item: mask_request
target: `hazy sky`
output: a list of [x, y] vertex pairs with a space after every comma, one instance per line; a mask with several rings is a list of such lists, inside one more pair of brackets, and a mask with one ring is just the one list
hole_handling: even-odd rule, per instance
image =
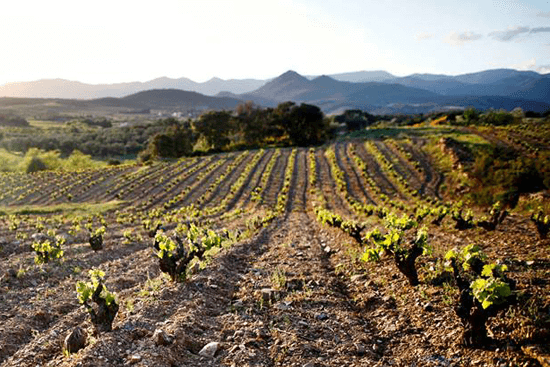
[[216, 76], [224, 79], [239, 78], [271, 78], [291, 69], [303, 74], [326, 74], [365, 70], [384, 70], [400, 76], [416, 73], [458, 74], [496, 68], [512, 68], [550, 73], [550, 1], [489, 0], [463, 1], [431, 0], [210, 0], [103, 1], [19, 0], [2, 2], [0, 6], [0, 85], [8, 82], [60, 78], [95, 84], [150, 80], [164, 75], [172, 78], [187, 77], [200, 83]]

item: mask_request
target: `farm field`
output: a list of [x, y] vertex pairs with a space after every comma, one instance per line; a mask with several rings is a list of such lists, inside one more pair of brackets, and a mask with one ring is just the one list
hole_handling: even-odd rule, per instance
[[[550, 240], [542, 238], [530, 216], [539, 204], [550, 214], [548, 198], [538, 194], [520, 199], [520, 206], [492, 222], [490, 207], [458, 206], [462, 191], [449, 189], [461, 169], [449, 167], [447, 153], [434, 142], [447, 135], [474, 144], [499, 144], [533, 155], [550, 148], [550, 134], [520, 127], [513, 129], [416, 129], [386, 130], [313, 148], [270, 148], [158, 162], [148, 166], [124, 165], [74, 172], [0, 173], [0, 366], [486, 366], [550, 366]], [[445, 253], [454, 248], [461, 250], [474, 243], [485, 255], [484, 262], [507, 267], [506, 278], [512, 286], [510, 306], [498, 310], [499, 301], [494, 301], [483, 346], [464, 346], [465, 338], [475, 345], [477, 335], [463, 336], [463, 322], [454, 310], [461, 296]], [[116, 296], [118, 310], [110, 331], [97, 332], [85, 307], [79, 303], [76, 284], [89, 281], [90, 269], [103, 270], [105, 287]], [[164, 239], [177, 238], [194, 246], [214, 237], [218, 241], [175, 276], [161, 271]], [[423, 230], [428, 235], [413, 262], [418, 278], [399, 270], [394, 259], [400, 256], [399, 246], [411, 253]], [[79, 326], [88, 337], [84, 347], [75, 353], [65, 353], [62, 346], [67, 335]], [[33, 243], [58, 243], [63, 255], [51, 251], [43, 264]], [[384, 235], [398, 232], [401, 243], [393, 248], [377, 239], [376, 228]], [[92, 233], [103, 238], [103, 248], [94, 252], [89, 243]], [[385, 246], [385, 251], [373, 250], [376, 246]], [[213, 354], [204, 349], [210, 342]]]

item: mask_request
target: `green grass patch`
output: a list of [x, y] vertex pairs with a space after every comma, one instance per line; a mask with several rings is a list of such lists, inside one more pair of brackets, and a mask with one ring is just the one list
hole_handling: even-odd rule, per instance
[[35, 148], [30, 148], [24, 155], [19, 153], [10, 152], [0, 148], [0, 172], [34, 172], [40, 170], [50, 170], [73, 171], [83, 169], [101, 168], [106, 166], [108, 162], [93, 159], [90, 155], [84, 154], [75, 149], [67, 158], [62, 157], [60, 151], [45, 151]]
[[465, 145], [469, 149], [475, 154], [481, 150], [486, 150], [491, 148], [492, 144], [488, 141], [482, 137], [478, 135], [473, 133], [455, 132], [450, 133], [445, 135], [446, 137], [450, 137]]
[[66, 126], [64, 122], [55, 121], [51, 121], [45, 120], [47, 121], [40, 120], [28, 119], [29, 124], [33, 127], [39, 128], [42, 129], [55, 129], [66, 128]]
[[33, 205], [11, 206], [0, 206], [0, 216], [5, 215], [27, 215], [62, 214], [87, 215], [94, 214], [98, 214], [113, 210], [119, 207], [125, 201], [113, 200], [113, 201], [98, 203], [66, 203], [54, 205]]
[[343, 136], [342, 138], [384, 139], [383, 138], [405, 139], [414, 136], [429, 139], [439, 139], [443, 137], [451, 137], [467, 145], [476, 146], [488, 146], [490, 143], [478, 135], [450, 126], [402, 126], [398, 127], [373, 127], [362, 130], [352, 132]]
[[23, 155], [18, 154], [10, 152], [0, 147], [0, 172], [12, 172], [17, 171], [19, 166], [23, 159]]

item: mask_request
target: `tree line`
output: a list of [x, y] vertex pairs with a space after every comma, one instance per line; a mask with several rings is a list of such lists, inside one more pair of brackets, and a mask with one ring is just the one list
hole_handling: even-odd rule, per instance
[[30, 125], [26, 119], [15, 116], [0, 115], [0, 147], [12, 152], [26, 153], [31, 147], [47, 151], [59, 151], [62, 157], [67, 157], [75, 150], [96, 158], [123, 157], [133, 158], [139, 155], [140, 160], [145, 162], [157, 158], [174, 158], [191, 155], [270, 146], [309, 146], [323, 143], [336, 134], [362, 130], [374, 124], [413, 125], [443, 118], [444, 122], [453, 125], [469, 125], [474, 124], [505, 125], [520, 122], [523, 117], [531, 117], [531, 112], [495, 110], [481, 111], [472, 108], [460, 110], [414, 115], [373, 115], [359, 109], [347, 110], [336, 116], [325, 117], [318, 106], [288, 102], [280, 103], [276, 108], [261, 108], [250, 101], [239, 105], [233, 111], [207, 111], [196, 119], [183, 121], [171, 118], [132, 125], [120, 126], [105, 118], [90, 118], [60, 123], [60, 128], [37, 128]]
[[204, 113], [197, 120], [181, 122], [175, 119], [167, 119], [164, 123], [168, 125], [164, 131], [155, 135], [150, 139], [147, 148], [139, 154], [142, 161], [147, 161], [157, 157], [167, 157], [174, 158], [201, 152], [215, 152], [275, 145], [281, 146], [308, 146], [322, 143], [330, 137], [330, 123], [318, 106], [306, 104], [297, 105], [293, 102], [284, 102], [273, 108], [261, 108], [249, 102], [240, 105], [233, 111], [212, 111]]
[[147, 147], [149, 139], [156, 134], [162, 132], [166, 127], [162, 120], [156, 123], [144, 124], [138, 124], [131, 126], [115, 126], [109, 127], [98, 124], [93, 125], [85, 124], [91, 128], [78, 126], [64, 127], [57, 129], [39, 129], [31, 127], [23, 129], [11, 127], [0, 133], [0, 147], [12, 152], [26, 153], [30, 148], [36, 148], [46, 151], [56, 150], [60, 152], [62, 156], [69, 156], [74, 150], [78, 150], [85, 154], [95, 157], [108, 157], [135, 156]]
[[11, 115], [1, 114], [0, 115], [0, 126], [17, 127], [26, 127], [30, 126], [27, 120], [21, 117]]

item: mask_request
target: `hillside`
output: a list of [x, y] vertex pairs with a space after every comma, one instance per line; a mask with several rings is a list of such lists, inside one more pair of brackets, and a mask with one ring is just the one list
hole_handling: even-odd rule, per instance
[[[326, 75], [336, 81], [355, 83], [380, 82], [392, 84], [397, 84], [424, 89], [441, 94], [466, 95], [494, 95], [538, 100], [546, 103], [550, 102], [544, 93], [529, 93], [529, 89], [533, 88], [543, 90], [548, 90], [548, 76], [530, 71], [521, 71], [510, 69], [494, 69], [459, 75], [413, 74], [402, 77], [397, 77], [385, 71], [361, 71]], [[225, 80], [215, 77], [205, 82], [199, 83], [184, 77], [176, 79], [162, 77], [145, 82], [136, 82], [94, 85], [60, 79], [43, 80], [28, 82], [10, 83], [0, 86], [0, 97], [87, 99], [96, 99], [106, 97], [122, 97], [142, 91], [154, 89], [179, 89], [212, 96], [224, 92], [235, 94], [242, 94], [254, 92], [275, 78], [262, 80], [254, 79], [233, 79]], [[312, 80], [320, 76], [308, 75], [305, 79]], [[523, 95], [517, 95], [518, 91], [522, 91]]]
[[322, 104], [324, 100], [336, 100], [344, 102], [350, 99], [357, 103], [369, 103], [374, 105], [380, 103], [386, 103], [390, 100], [397, 103], [410, 100], [416, 97], [421, 98], [438, 97], [435, 93], [413, 88], [409, 88], [395, 84], [377, 83], [373, 82], [367, 83], [360, 83], [342, 82], [328, 76], [321, 76], [314, 79], [310, 80], [293, 71], [289, 71], [266, 83], [263, 87], [242, 96], [245, 98], [259, 98], [276, 102], [291, 100], [298, 102], [310, 102], [317, 101]]
[[213, 96], [220, 92], [225, 91], [238, 94], [252, 91], [263, 85], [266, 81], [252, 79], [234, 80], [225, 80], [214, 78], [202, 83], [195, 82], [187, 78], [181, 78], [175, 79], [164, 77], [145, 82], [137, 82], [95, 85], [60, 79], [43, 80], [28, 82], [8, 83], [0, 87], [0, 97], [41, 98], [84, 99], [98, 99], [110, 97], [123, 97], [143, 91], [155, 89], [176, 89], [195, 92]]
[[424, 74], [414, 74], [404, 77], [397, 77], [382, 71], [348, 73], [305, 77], [294, 71], [288, 71], [277, 77], [269, 80], [224, 80], [215, 78], [203, 83], [197, 83], [185, 78], [176, 79], [160, 78], [144, 83], [128, 83], [108, 85], [91, 85], [63, 80], [45, 80], [27, 83], [16, 83], [0, 87], [0, 94], [19, 96], [30, 95], [77, 99], [73, 104], [136, 109], [150, 108], [171, 110], [180, 109], [231, 109], [241, 101], [250, 100], [261, 106], [273, 107], [284, 100], [318, 105], [326, 113], [334, 113], [348, 109], [361, 109], [380, 114], [403, 113], [425, 113], [433, 111], [472, 107], [483, 109], [493, 108], [510, 110], [517, 107], [542, 113], [550, 108], [550, 77], [533, 72], [504, 69], [496, 69], [455, 76]]
[[[212, 97], [203, 95], [195, 92], [191, 92], [174, 89], [160, 89], [140, 92], [125, 97], [119, 98], [110, 97], [86, 101], [73, 101], [83, 107], [101, 110], [104, 108], [109, 108], [114, 109], [120, 112], [145, 111], [153, 109], [159, 111], [163, 111], [167, 113], [193, 111], [234, 109], [242, 101], [238, 99], [226, 97]], [[61, 103], [69, 104], [66, 100]]]
[[[440, 110], [473, 107], [481, 109], [493, 108], [510, 110], [516, 107], [542, 112], [550, 108], [550, 98], [545, 97], [544, 93], [549, 94], [550, 88], [545, 89], [546, 79], [536, 80], [536, 87], [528, 83], [519, 86], [509, 81], [509, 73], [496, 73], [501, 77], [483, 78], [479, 76], [470, 80], [480, 80], [479, 84], [466, 84], [459, 81], [451, 80], [444, 76], [431, 76], [425, 75], [412, 78], [391, 79], [383, 82], [351, 83], [337, 80], [328, 76], [321, 76], [311, 80], [293, 71], [288, 71], [253, 92], [235, 96], [245, 100], [251, 100], [261, 105], [274, 106], [278, 103], [289, 100], [317, 105], [326, 113], [333, 113], [348, 109], [361, 109], [380, 114], [403, 113], [423, 113]], [[510, 91], [510, 83], [525, 92], [505, 93], [502, 91]], [[489, 79], [498, 84], [490, 85], [481, 82]], [[501, 94], [494, 94], [500, 89]]]
[[550, 103], [550, 77], [530, 71], [519, 71], [511, 69], [496, 69], [475, 73], [453, 76], [422, 74], [415, 74], [405, 77], [394, 79], [390, 82], [428, 90], [442, 95], [471, 97], [472, 96], [497, 96], [528, 100]]
[[122, 98], [109, 98], [93, 100], [89, 103], [100, 105], [126, 107], [140, 109], [140, 108], [157, 109], [179, 109], [183, 110], [194, 109], [198, 110], [213, 109], [217, 110], [222, 109], [234, 109], [242, 101], [237, 99], [226, 97], [213, 97], [207, 96], [194, 92], [185, 91], [174, 89], [158, 89], [139, 92]]
[[[66, 366], [271, 366], [451, 366], [540, 366], [549, 358], [550, 302], [550, 240], [542, 236], [530, 214], [541, 205], [542, 215], [549, 214], [550, 202], [544, 192], [522, 195], [516, 208], [481, 207], [456, 203], [468, 197], [466, 191], [478, 189], [466, 161], [487, 148], [499, 147], [519, 157], [534, 159], [550, 146], [549, 123], [527, 123], [504, 128], [393, 128], [364, 130], [359, 137], [310, 148], [271, 148], [168, 160], [143, 166], [129, 164], [74, 171], [42, 171], [29, 174], [0, 174], [0, 266], [0, 364], [5, 367]], [[416, 272], [411, 274], [399, 261], [404, 255]], [[456, 268], [452, 272], [445, 257], [449, 250]], [[481, 283], [499, 286], [476, 292]], [[459, 159], [457, 150], [470, 152]], [[482, 265], [484, 276], [475, 276]]]

